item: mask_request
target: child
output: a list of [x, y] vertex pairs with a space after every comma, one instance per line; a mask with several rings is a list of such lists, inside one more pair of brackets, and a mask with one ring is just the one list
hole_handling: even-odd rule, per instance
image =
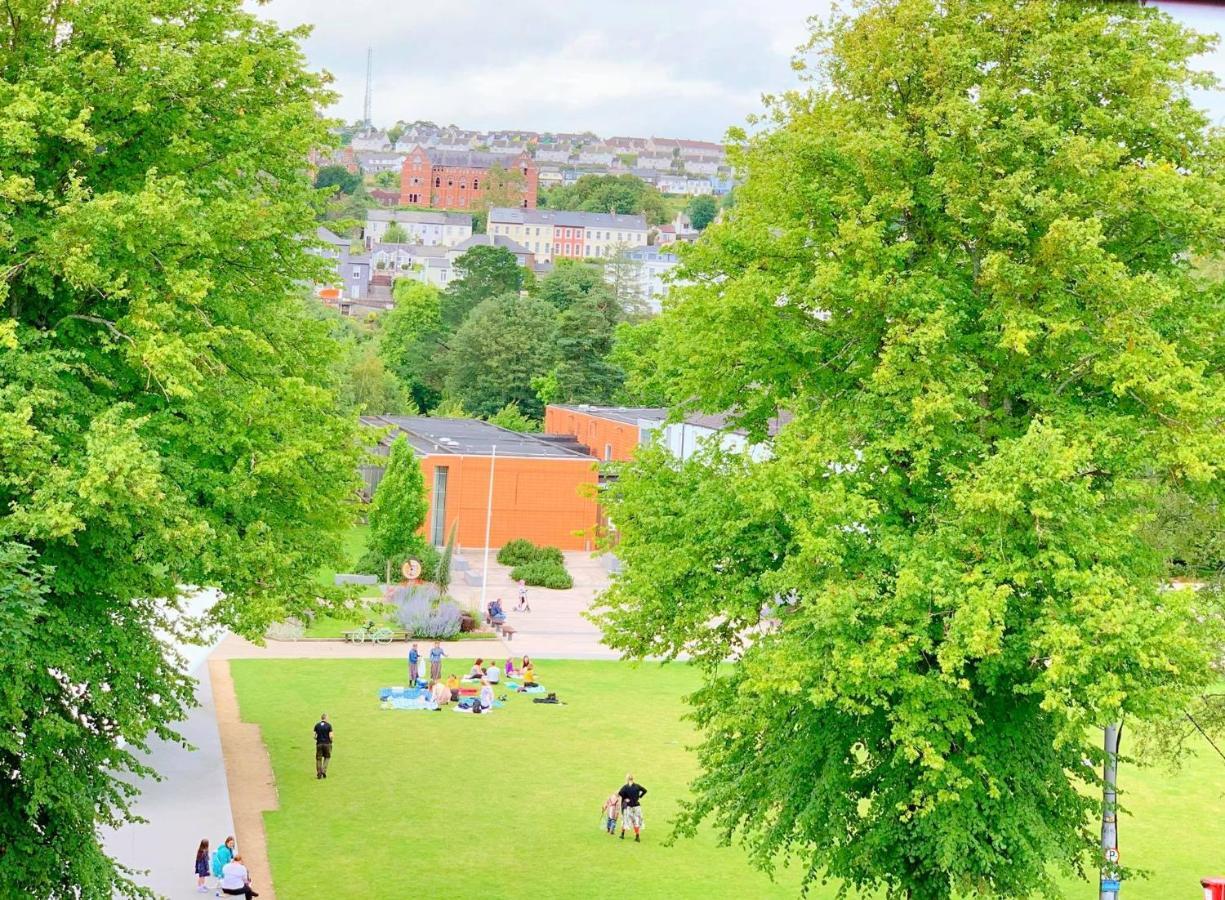
[[208, 892], [206, 880], [210, 873], [209, 843], [208, 839], [202, 839], [198, 847], [194, 865], [194, 871], [197, 878], [197, 892], [204, 893]]
[[492, 709], [494, 698], [494, 693], [492, 688], [487, 680], [482, 679], [481, 686], [478, 697], [478, 702], [480, 707], [483, 712], [487, 712]]
[[536, 687], [534, 668], [530, 662], [526, 662], [523, 672], [523, 688]]
[[507, 678], [513, 677], [515, 673], [513, 661], [512, 657], [507, 657], [505, 664], [505, 674]]
[[212, 866], [212, 873], [215, 878], [222, 878], [224, 866], [230, 862], [233, 858], [235, 853], [235, 840], [233, 836], [228, 836], [223, 843], [213, 855]]
[[615, 791], [605, 802], [603, 808], [604, 825], [607, 832], [610, 836], [614, 835], [621, 808], [621, 798]]
[[520, 612], [531, 612], [530, 606], [527, 600], [527, 591], [525, 579], [520, 579], [518, 583], [518, 604], [515, 611]]

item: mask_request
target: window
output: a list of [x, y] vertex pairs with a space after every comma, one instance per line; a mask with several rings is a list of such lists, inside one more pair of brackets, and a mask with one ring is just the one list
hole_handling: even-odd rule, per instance
[[447, 186], [450, 187], [454, 187], [454, 180], [449, 178], [447, 182]]
[[560, 251], [560, 245], [559, 243], [555, 243], [553, 252], [555, 253], [559, 253]]
[[436, 466], [434, 470], [433, 490], [431, 514], [431, 540], [433, 544], [440, 546], [446, 543], [445, 528], [446, 496], [448, 473], [448, 466]]
[[588, 244], [585, 248], [585, 255], [587, 256], [591, 256], [592, 247]]
[[441, 178], [439, 177], [435, 177], [434, 184], [435, 188], [441, 187]]
[[474, 191], [479, 189], [479, 179], [474, 178], [472, 183], [472, 187]]
[[361, 275], [361, 269], [358, 267], [354, 267], [352, 271], [352, 277], [355, 279], [360, 279]]
[[606, 443], [604, 447], [604, 454], [603, 458], [606, 462], [612, 460], [612, 447], [611, 443]]

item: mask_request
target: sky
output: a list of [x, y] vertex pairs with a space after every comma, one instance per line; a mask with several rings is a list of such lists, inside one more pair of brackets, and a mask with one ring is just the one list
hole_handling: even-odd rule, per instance
[[[670, 0], [504, 0], [270, 0], [254, 9], [285, 27], [311, 23], [315, 31], [303, 44], [310, 66], [331, 72], [342, 98], [330, 113], [348, 121], [362, 118], [367, 47], [373, 48], [373, 121], [383, 125], [419, 119], [477, 129], [515, 129], [719, 140], [726, 130], [762, 108], [761, 96], [799, 85], [790, 60], [806, 36], [808, 16], [828, 17], [833, 0], [704, 0], [697, 4]], [[1200, 31], [1225, 32], [1225, 4], [1158, 2], [1161, 8]], [[1225, 123], [1225, 91], [1197, 97], [1217, 122]], [[1225, 81], [1225, 49], [1220, 48], [1201, 62]]]

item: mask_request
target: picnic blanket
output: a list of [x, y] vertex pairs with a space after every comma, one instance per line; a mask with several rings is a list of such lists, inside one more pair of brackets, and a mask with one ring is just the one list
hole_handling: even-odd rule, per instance
[[[541, 694], [546, 693], [546, 688], [539, 684], [534, 687], [523, 689], [523, 692], [530, 694]], [[507, 681], [502, 683], [506, 689], [517, 692], [521, 689], [521, 685], [512, 681]]]
[[427, 691], [418, 688], [389, 687], [378, 690], [380, 708], [385, 709], [416, 710], [438, 710], [437, 705]]

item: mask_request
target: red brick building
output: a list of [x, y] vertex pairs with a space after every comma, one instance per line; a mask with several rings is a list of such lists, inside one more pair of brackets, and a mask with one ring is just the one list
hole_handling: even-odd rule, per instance
[[536, 208], [538, 185], [538, 168], [526, 152], [511, 156], [473, 151], [454, 151], [432, 150], [417, 146], [406, 157], [402, 166], [400, 197], [401, 204], [447, 209], [472, 209], [481, 207], [490, 184], [489, 170], [496, 165], [507, 171], [518, 171], [524, 179], [521, 208]]

